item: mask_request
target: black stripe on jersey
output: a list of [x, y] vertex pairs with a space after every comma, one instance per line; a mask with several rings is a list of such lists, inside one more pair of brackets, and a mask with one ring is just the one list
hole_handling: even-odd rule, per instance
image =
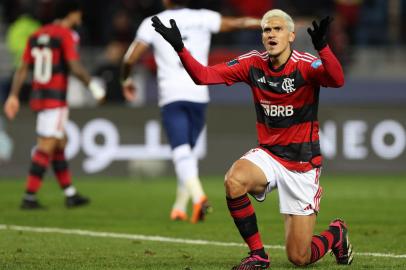
[[31, 99], [54, 99], [62, 101], [65, 101], [66, 99], [66, 91], [61, 91], [53, 89], [42, 89], [40, 90], [35, 90], [31, 92]]
[[268, 150], [272, 153], [281, 158], [285, 160], [292, 161], [300, 162], [300, 161], [304, 162], [308, 162], [312, 160], [312, 158], [316, 157], [321, 155], [319, 141], [300, 143], [294, 143], [287, 145], [272, 145], [274, 146], [266, 145], [259, 145]]
[[[64, 63], [66, 62], [62, 62], [59, 64], [53, 64], [52, 69], [52, 75], [59, 75], [57, 74], [67, 75], [69, 71], [68, 66]], [[34, 64], [30, 62], [29, 67], [32, 71], [34, 67]]]
[[308, 122], [317, 120], [317, 112], [316, 103], [314, 104], [306, 105], [300, 108], [293, 108], [293, 115], [289, 116], [272, 116], [267, 114], [273, 113], [269, 111], [267, 113], [266, 110], [260, 103], [255, 103], [255, 106], [257, 118], [257, 122], [261, 123], [265, 125], [270, 128], [287, 128], [293, 125]]
[[52, 37], [49, 37], [49, 35], [48, 35], [49, 39], [47, 40], [43, 38], [46, 34], [42, 34], [42, 35], [37, 36], [30, 39], [30, 46], [31, 48], [36, 47], [42, 47], [57, 48], [61, 48], [61, 39]]
[[250, 69], [250, 78], [252, 85], [262, 90], [271, 91], [275, 93], [282, 94], [290, 93], [295, 91], [305, 84], [305, 81], [299, 70], [297, 69], [293, 72], [289, 74], [280, 76], [265, 76], [265, 72], [261, 69], [251, 66]]
[[52, 73], [53, 75], [57, 75], [59, 73], [65, 75], [68, 73], [68, 66], [63, 62], [62, 62], [58, 64], [54, 64], [52, 67]]

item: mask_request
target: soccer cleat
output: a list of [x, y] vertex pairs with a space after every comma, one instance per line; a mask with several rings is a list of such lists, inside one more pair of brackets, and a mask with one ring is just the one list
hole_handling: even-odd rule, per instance
[[329, 230], [339, 235], [339, 240], [335, 243], [334, 243], [332, 248], [332, 252], [336, 258], [337, 264], [349, 265], [352, 263], [353, 259], [353, 255], [352, 246], [348, 238], [348, 231], [347, 226], [343, 220], [339, 219], [336, 219], [331, 222], [329, 226]]
[[20, 208], [24, 210], [38, 210], [45, 209], [45, 207], [44, 206], [40, 204], [38, 200], [31, 200], [23, 199], [21, 204]]
[[187, 214], [183, 211], [176, 209], [172, 209], [170, 216], [170, 219], [174, 221], [186, 221], [188, 218]]
[[78, 207], [86, 205], [90, 202], [90, 199], [86, 197], [84, 197], [79, 194], [75, 194], [75, 195], [67, 197], [66, 198], [65, 204], [67, 208], [71, 208]]
[[268, 255], [265, 255], [268, 257], [264, 258], [252, 252], [250, 252], [248, 257], [244, 258], [239, 265], [234, 266], [231, 270], [255, 270], [268, 269], [270, 265], [270, 261]]
[[193, 207], [193, 211], [191, 219], [191, 223], [195, 224], [200, 221], [204, 221], [207, 214], [212, 212], [212, 208], [208, 201], [207, 197], [205, 196], [201, 198], [200, 202], [194, 204]]

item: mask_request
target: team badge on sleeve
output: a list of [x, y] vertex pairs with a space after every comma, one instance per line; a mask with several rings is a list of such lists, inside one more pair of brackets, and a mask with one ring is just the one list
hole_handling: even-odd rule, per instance
[[316, 60], [311, 63], [311, 67], [315, 69], [316, 69], [322, 65], [322, 61], [319, 59]]
[[236, 59], [234, 59], [226, 63], [228, 65], [226, 66], [230, 66], [229, 67], [237, 64], [240, 62]]

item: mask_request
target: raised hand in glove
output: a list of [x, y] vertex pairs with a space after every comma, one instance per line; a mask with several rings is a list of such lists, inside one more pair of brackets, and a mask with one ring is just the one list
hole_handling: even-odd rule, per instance
[[170, 20], [171, 28], [166, 27], [160, 20], [157, 16], [153, 16], [151, 20], [152, 21], [152, 25], [155, 29], [155, 31], [159, 33], [166, 41], [168, 41], [175, 50], [175, 51], [180, 52], [183, 48], [184, 46], [180, 32], [176, 24], [175, 20], [171, 19]]
[[318, 51], [322, 50], [326, 45], [327, 47], [327, 36], [330, 24], [333, 20], [334, 19], [328, 16], [327, 16], [320, 21], [319, 26], [316, 21], [313, 21], [312, 24], [314, 29], [308, 28], [307, 31], [311, 37], [312, 41], [313, 44], [316, 50]]

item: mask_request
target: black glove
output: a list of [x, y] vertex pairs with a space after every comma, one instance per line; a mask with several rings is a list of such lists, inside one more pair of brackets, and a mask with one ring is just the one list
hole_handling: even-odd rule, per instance
[[180, 32], [176, 24], [175, 20], [171, 19], [170, 20], [171, 28], [167, 28], [167, 27], [163, 25], [159, 18], [157, 16], [153, 16], [151, 20], [152, 21], [152, 25], [155, 29], [155, 31], [159, 33], [166, 41], [168, 41], [175, 50], [175, 51], [180, 52], [183, 48], [184, 46]]
[[333, 20], [334, 19], [328, 16], [326, 17], [320, 21], [319, 25], [314, 21], [313, 20], [312, 24], [314, 28], [313, 30], [309, 27], [307, 31], [311, 37], [314, 46], [317, 51], [319, 51], [324, 48], [327, 44], [327, 34], [329, 27], [330, 24]]

